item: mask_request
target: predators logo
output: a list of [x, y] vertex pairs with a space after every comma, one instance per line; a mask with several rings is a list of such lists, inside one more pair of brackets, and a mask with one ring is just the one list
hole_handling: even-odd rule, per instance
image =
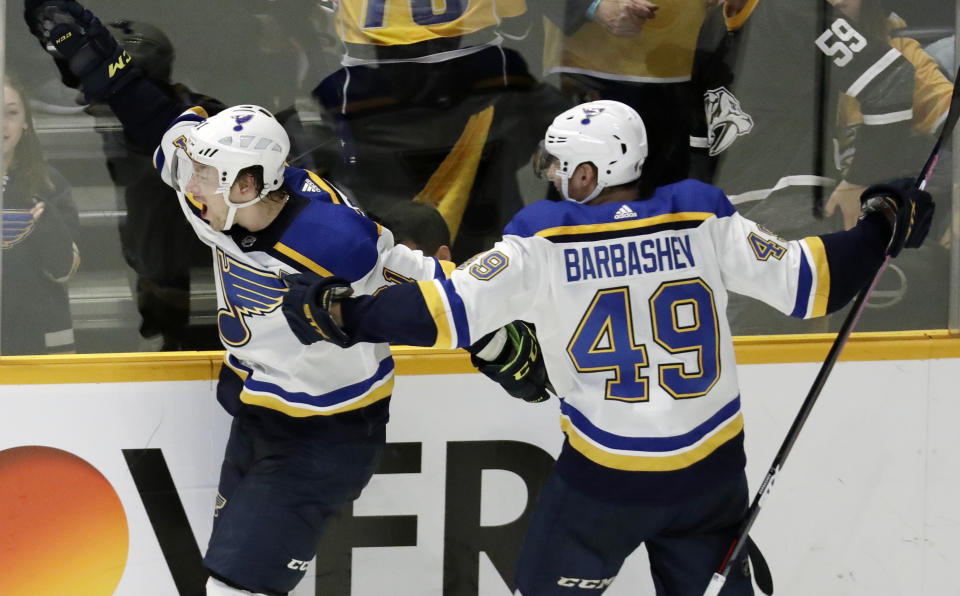
[[708, 133], [709, 151], [710, 156], [717, 156], [731, 146], [737, 138], [750, 133], [753, 127], [753, 119], [742, 110], [739, 100], [728, 90], [724, 86], [707, 91], [704, 95], [704, 101]]

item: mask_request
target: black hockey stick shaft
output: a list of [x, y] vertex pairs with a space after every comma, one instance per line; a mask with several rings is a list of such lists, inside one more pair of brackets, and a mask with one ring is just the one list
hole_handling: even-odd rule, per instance
[[[730, 562], [736, 560], [747, 545], [748, 534], [760, 512], [764, 501], [771, 491], [776, 477], [793, 447], [821, 392], [823, 387], [861, 315], [867, 300], [883, 273], [890, 259], [888, 254], [870, 281], [858, 295], [835, 340], [783, 442], [755, 496], [741, 527], [740, 533], [730, 546], [718, 570], [713, 576], [703, 596], [717, 596], [730, 571]], [[955, 84], [947, 116], [940, 134], [929, 157], [915, 182], [915, 186], [920, 189], [925, 188], [937, 164], [942, 146], [950, 136], [960, 114], [960, 86]], [[960, 76], [960, 71], [957, 72], [956, 82]]]

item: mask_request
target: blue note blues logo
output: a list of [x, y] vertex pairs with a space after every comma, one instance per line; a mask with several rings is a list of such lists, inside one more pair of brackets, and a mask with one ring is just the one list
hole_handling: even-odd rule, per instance
[[34, 228], [35, 224], [34, 216], [30, 210], [3, 210], [2, 217], [2, 246], [4, 250], [18, 244], [30, 235]]
[[217, 254], [218, 272], [221, 282], [221, 291], [227, 307], [218, 310], [217, 321], [220, 334], [225, 344], [236, 347], [242, 346], [250, 341], [251, 333], [247, 321], [251, 317], [264, 316], [278, 309], [287, 290], [279, 276], [270, 272], [257, 269], [236, 260], [218, 249]]
[[237, 115], [233, 116], [233, 117], [237, 125], [233, 127], [233, 130], [238, 132], [243, 130], [243, 124], [247, 122], [253, 118], [253, 114], [247, 114], [245, 115]]
[[589, 108], [585, 108], [583, 111], [584, 117], [581, 121], [581, 124], [586, 125], [590, 124], [591, 119], [604, 112], [605, 108], [599, 107], [593, 107]]

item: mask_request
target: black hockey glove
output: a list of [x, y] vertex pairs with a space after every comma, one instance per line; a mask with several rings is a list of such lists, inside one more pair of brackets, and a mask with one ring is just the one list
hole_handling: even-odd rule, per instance
[[[548, 378], [541, 350], [532, 326], [522, 321], [515, 321], [498, 330], [485, 336], [467, 349], [471, 354], [471, 361], [478, 369], [482, 373], [499, 384], [512, 396], [528, 402], [541, 402], [549, 399], [550, 395], [547, 390], [554, 391]], [[494, 342], [502, 342], [503, 346], [491, 361], [477, 355]]]
[[98, 19], [80, 4], [71, 0], [25, 0], [24, 18], [30, 30], [47, 52], [53, 56], [65, 85], [74, 88], [81, 86], [86, 97], [91, 101], [102, 101], [129, 81], [134, 70], [130, 57]]
[[891, 227], [891, 237], [885, 252], [889, 257], [896, 257], [903, 248], [918, 248], [923, 242], [930, 228], [935, 207], [930, 194], [915, 187], [914, 182], [908, 178], [884, 184], [875, 184], [866, 189], [861, 196], [861, 219], [872, 213], [878, 213], [884, 216]]
[[282, 304], [282, 311], [291, 329], [301, 343], [308, 345], [324, 340], [344, 348], [352, 346], [356, 343], [334, 320], [329, 311], [334, 300], [345, 298], [353, 292], [348, 281], [338, 277], [328, 277], [322, 278], [312, 275], [295, 274], [283, 276], [283, 280], [288, 289]]

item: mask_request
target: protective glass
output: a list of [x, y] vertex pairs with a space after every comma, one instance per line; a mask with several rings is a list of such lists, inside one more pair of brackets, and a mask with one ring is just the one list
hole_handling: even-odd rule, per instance
[[532, 164], [535, 175], [542, 180], [549, 180], [549, 174], [551, 166], [559, 166], [559, 159], [550, 153], [545, 147], [543, 140], [541, 140], [536, 153], [533, 159]]
[[175, 151], [171, 167], [171, 178], [177, 190], [181, 192], [207, 196], [215, 194], [219, 186], [218, 172], [214, 167], [201, 164], [191, 159], [184, 150], [179, 148]]

